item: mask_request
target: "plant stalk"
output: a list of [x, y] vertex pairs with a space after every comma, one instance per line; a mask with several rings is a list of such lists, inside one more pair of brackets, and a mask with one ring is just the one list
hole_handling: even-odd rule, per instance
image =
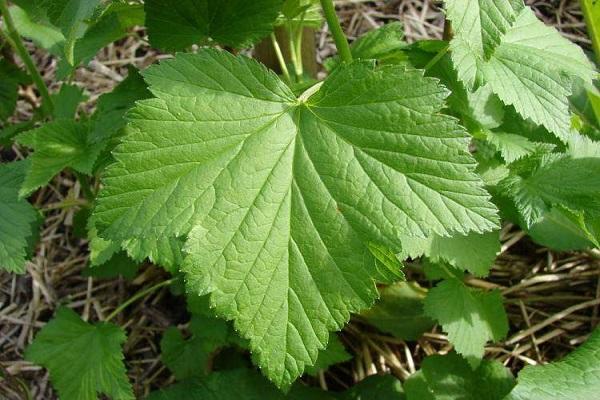
[[164, 281], [157, 284], [148, 288], [142, 290], [138, 292], [126, 301], [120, 305], [109, 315], [104, 319], [104, 322], [108, 322], [111, 320], [124, 310], [130, 305], [141, 298], [146, 296], [159, 289], [169, 285], [173, 283], [176, 279], [170, 279], [165, 281]]
[[327, 22], [337, 47], [341, 60], [348, 63], [352, 62], [353, 58], [347, 39], [342, 29], [335, 10], [335, 7], [332, 0], [320, 0], [321, 5]]
[[275, 33], [271, 33], [270, 37], [274, 51], [284, 77], [288, 83], [291, 83], [291, 78], [282, 52], [276, 37]]
[[[592, 44], [595, 55], [596, 62], [600, 67], [600, 24], [599, 26], [600, 19], [600, 15], [594, 15], [594, 5], [592, 0], [580, 0], [581, 9], [582, 9], [589, 36], [592, 41]], [[600, 8], [598, 8], [598, 12], [600, 13]]]
[[25, 65], [42, 98], [41, 108], [45, 116], [46, 115], [50, 115], [53, 108], [52, 100], [47, 87], [40, 73], [24, 45], [20, 36], [16, 29], [13, 21], [8, 9], [7, 0], [0, 0], [0, 12], [3, 16], [7, 31], [8, 36], [10, 40], [9, 42], [20, 57]]

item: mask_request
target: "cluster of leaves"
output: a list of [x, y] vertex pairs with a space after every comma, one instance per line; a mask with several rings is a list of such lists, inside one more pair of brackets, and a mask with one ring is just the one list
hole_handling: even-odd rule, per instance
[[[0, 266], [21, 274], [34, 246], [41, 217], [26, 198], [66, 169], [76, 176], [88, 200], [76, 217], [82, 235], [89, 240], [90, 266], [84, 273], [94, 277], [135, 276], [139, 263], [148, 259], [177, 277], [184, 277], [191, 319], [186, 327], [168, 329], [161, 340], [162, 360], [180, 383], [151, 395], [152, 399], [245, 397], [282, 398], [283, 394], [252, 370], [240, 354], [249, 351], [264, 375], [290, 398], [394, 398], [419, 399], [468, 398], [535, 398], [548, 374], [571, 376], [583, 370], [597, 383], [600, 378], [591, 360], [598, 348], [597, 333], [578, 351], [557, 365], [524, 370], [518, 384], [502, 365], [482, 359], [486, 342], [503, 340], [509, 328], [500, 292], [474, 289], [464, 283], [466, 273], [485, 278], [500, 249], [500, 221], [514, 222], [539, 243], [562, 251], [600, 246], [600, 96], [594, 82], [596, 71], [582, 50], [539, 21], [521, 0], [478, 1], [446, 0], [446, 13], [454, 31], [450, 41], [423, 41], [408, 46], [399, 23], [388, 24], [356, 40], [350, 49], [354, 62], [333, 58], [325, 63], [330, 75], [318, 84], [303, 77], [300, 52], [303, 27], [321, 24], [318, 4], [310, 0], [146, 0], [144, 4], [77, 0], [19, 0], [7, 10], [17, 32], [60, 59], [57, 78], [66, 78], [108, 44], [127, 35], [131, 27], [145, 24], [151, 45], [166, 52], [185, 51], [140, 73], [134, 69], [112, 92], [101, 95], [92, 115], [79, 110], [87, 98], [81, 88], [65, 82], [29, 122], [4, 126], [0, 139], [32, 149], [28, 159], [0, 166]], [[38, 334], [26, 358], [47, 368], [62, 399], [94, 399], [101, 393], [116, 398], [134, 398], [123, 361], [125, 330], [107, 321], [91, 324], [64, 307]], [[304, 373], [313, 374], [350, 358], [336, 334], [358, 312], [358, 318], [401, 339], [414, 340], [437, 323], [446, 333], [456, 352], [426, 359], [418, 372], [402, 385], [392, 377], [375, 377], [341, 394], [318, 391], [295, 382]], [[261, 41], [278, 26], [287, 29], [295, 80], [280, 76], [257, 61], [234, 53]], [[19, 87], [32, 81], [8, 59], [1, 59], [0, 72], [11, 77], [2, 81], [0, 118], [5, 121], [14, 111]], [[434, 286], [430, 291], [403, 279], [401, 259], [421, 260], [417, 267]], [[583, 393], [591, 387], [587, 381], [573, 389]]]

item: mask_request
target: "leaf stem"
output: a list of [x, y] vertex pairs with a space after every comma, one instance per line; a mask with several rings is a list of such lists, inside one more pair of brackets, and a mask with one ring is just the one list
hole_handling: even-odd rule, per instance
[[287, 82], [291, 84], [291, 78], [282, 52], [276, 37], [275, 33], [271, 33], [270, 38], [271, 36], [271, 41], [279, 64], [283, 75]]
[[111, 320], [124, 310], [130, 305], [141, 298], [146, 296], [159, 289], [169, 285], [173, 283], [176, 279], [168, 279], [170, 280], [163, 281], [148, 288], [142, 290], [138, 292], [131, 297], [126, 301], [120, 305], [110, 314], [104, 319], [104, 322], [108, 322]]
[[13, 21], [8, 9], [7, 0], [0, 0], [0, 13], [3, 15], [7, 30], [10, 40], [8, 41], [13, 47], [24, 63], [36, 86], [42, 98], [41, 108], [45, 116], [46, 115], [50, 115], [53, 108], [53, 104], [47, 87], [41, 75], [24, 45], [20, 36], [16, 29]]
[[336, 14], [335, 7], [332, 0], [320, 0], [321, 5], [326, 19], [342, 61], [349, 63], [353, 60], [352, 54], [346, 37], [342, 29]]

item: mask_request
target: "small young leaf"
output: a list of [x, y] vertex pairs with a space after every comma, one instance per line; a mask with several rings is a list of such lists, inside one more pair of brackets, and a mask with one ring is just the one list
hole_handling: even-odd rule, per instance
[[425, 332], [433, 327], [434, 323], [429, 317], [424, 314], [423, 308], [423, 304], [427, 291], [414, 282], [401, 282], [388, 286], [380, 290], [380, 298], [376, 304], [370, 309], [365, 311], [361, 314], [369, 324], [371, 324], [381, 331], [391, 334], [396, 337], [406, 340], [416, 340]]
[[237, 331], [250, 340], [252, 349], [265, 374], [281, 386], [287, 386], [317, 359], [318, 350], [326, 346], [330, 330], [339, 329], [349, 318], [350, 312], [366, 308], [375, 298], [376, 263], [366, 244], [374, 241], [398, 252], [400, 234], [416, 234], [487, 231], [497, 227], [496, 210], [474, 172], [474, 162], [467, 150], [469, 138], [455, 120], [439, 113], [447, 92], [433, 79], [423, 78], [421, 72], [390, 65], [376, 70], [371, 63], [358, 62], [338, 68], [309, 100], [296, 98], [282, 81], [255, 61], [221, 51], [205, 49], [196, 54], [181, 54], [146, 71], [145, 77], [157, 99], [141, 101], [130, 114], [129, 133], [114, 153], [118, 162], [109, 168], [93, 215], [101, 235], [118, 243], [136, 238], [147, 254], [155, 250], [154, 241], [187, 237], [186, 250], [189, 254], [183, 266], [190, 292], [212, 293], [211, 302], [218, 314], [235, 321]]
[[67, 308], [60, 308], [53, 319], [36, 335], [35, 339], [27, 349], [25, 355], [27, 360], [40, 365], [48, 369], [50, 373], [50, 379], [62, 400], [96, 400], [99, 394], [104, 394], [112, 398], [125, 400], [134, 399], [132, 388], [127, 378], [121, 346], [126, 340], [125, 332], [118, 326], [107, 323], [98, 323], [94, 325], [85, 322], [73, 311]]
[[142, 4], [130, 4], [123, 2], [114, 2], [109, 4], [99, 17], [88, 27], [84, 35], [75, 43], [74, 52], [74, 66], [76, 66], [81, 62], [87, 62], [95, 56], [97, 52], [107, 45], [116, 41], [126, 36], [129, 29], [137, 25], [144, 25], [144, 12]]
[[65, 168], [69, 167], [81, 173], [91, 174], [93, 166], [101, 150], [98, 146], [94, 146], [89, 140], [89, 124], [72, 120], [57, 120], [46, 124], [39, 128], [23, 133], [16, 137], [16, 142], [34, 149], [34, 153], [30, 157], [31, 165], [23, 186], [20, 191], [21, 196], [28, 195], [40, 187], [45, 185], [57, 174]]
[[37, 227], [39, 216], [35, 209], [25, 199], [20, 199], [18, 193], [24, 181], [29, 161], [20, 161], [0, 165], [0, 222], [0, 266], [0, 270], [17, 273], [25, 273], [25, 262], [28, 257], [31, 238], [35, 237], [34, 231]]
[[597, 398], [600, 385], [600, 328], [596, 328], [586, 342], [562, 360], [545, 365], [527, 366], [519, 373], [516, 386], [504, 400], [585, 400]]
[[575, 211], [585, 211], [600, 213], [600, 158], [574, 158], [557, 154], [544, 155], [539, 159], [524, 160], [522, 164], [515, 167], [514, 173], [502, 182], [501, 186], [513, 199], [527, 227], [541, 220], [548, 211], [556, 204]]
[[[354, 58], [366, 60], [373, 59], [382, 64], [398, 64], [407, 63], [408, 58], [403, 51], [408, 45], [404, 40], [404, 31], [401, 22], [393, 22], [370, 31], [353, 42], [350, 47]], [[332, 70], [339, 65], [339, 57], [336, 56], [326, 60], [325, 65], [328, 70]]]
[[444, 261], [455, 267], [464, 270], [465, 269], [478, 276], [486, 276], [494, 262], [501, 246], [499, 238], [499, 232], [489, 232], [491, 233], [479, 234], [459, 235], [448, 238], [434, 235], [427, 238], [407, 237], [402, 240], [403, 249], [400, 255], [400, 259], [411, 258], [417, 258], [424, 255], [434, 262], [439, 262]]
[[169, 51], [184, 50], [194, 44], [199, 44], [212, 40], [219, 44], [239, 49], [251, 46], [270, 33], [282, 7], [283, 0], [148, 0], [145, 1], [146, 23], [151, 44], [161, 49]]
[[522, 158], [540, 152], [550, 153], [555, 147], [553, 144], [546, 143], [532, 142], [523, 136], [504, 132], [495, 132], [489, 131], [486, 135], [486, 139], [497, 148], [500, 153], [507, 164], [509, 164]]
[[481, 399], [492, 400], [503, 400], [514, 386], [514, 379], [510, 371], [497, 361], [483, 360], [479, 366], [474, 371], [467, 362], [455, 353], [451, 353], [447, 355], [435, 355], [425, 358], [420, 371], [410, 377], [405, 383], [404, 388], [407, 400], [477, 400]]
[[447, 332], [449, 341], [453, 344], [457, 352], [465, 357], [473, 367], [477, 366], [484, 353], [484, 346], [489, 340], [497, 341], [503, 338], [508, 332], [508, 320], [503, 306], [502, 297], [498, 291], [486, 292], [468, 288], [459, 279], [447, 279], [438, 284], [435, 288], [431, 289], [425, 300], [424, 310], [427, 315], [439, 321], [444, 331]]
[[87, 96], [84, 94], [83, 89], [75, 85], [63, 84], [59, 92], [51, 96], [54, 104], [53, 115], [55, 119], [71, 119], [75, 118], [76, 112], [79, 104], [87, 99]]
[[65, 38], [64, 54], [70, 65], [74, 66], [74, 54], [75, 42], [85, 34], [88, 26], [88, 21], [92, 16], [101, 2], [100, 0], [41, 0], [39, 5], [46, 13], [50, 22], [56, 27], [60, 29]]

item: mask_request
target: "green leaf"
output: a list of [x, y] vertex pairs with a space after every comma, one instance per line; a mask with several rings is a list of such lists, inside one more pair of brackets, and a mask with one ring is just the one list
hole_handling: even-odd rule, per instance
[[542, 125], [564, 141], [569, 136], [570, 120], [568, 97], [571, 93], [572, 83], [579, 78], [590, 84], [595, 75], [592, 65], [581, 49], [564, 38], [554, 29], [546, 26], [536, 18], [532, 10], [524, 6], [522, 0], [479, 1], [459, 0], [446, 0], [447, 16], [452, 23], [454, 37], [450, 44], [453, 61], [459, 77], [470, 89], [487, 83], [505, 104], [514, 106], [520, 115]]
[[59, 92], [51, 96], [54, 104], [53, 115], [55, 119], [71, 119], [75, 118], [77, 109], [80, 103], [86, 100], [87, 96], [84, 94], [83, 89], [75, 85], [63, 84]]
[[201, 44], [211, 40], [219, 44], [235, 48], [246, 48], [257, 42], [271, 32], [284, 0], [147, 0], [145, 4], [146, 20], [150, 42], [154, 46], [167, 51], [184, 50], [194, 44]]
[[[407, 57], [402, 50], [408, 46], [404, 39], [404, 31], [401, 22], [393, 22], [372, 30], [361, 36], [355, 41], [350, 46], [352, 54], [355, 59], [361, 59], [365, 60], [374, 59], [383, 64], [401, 64], [407, 62]], [[325, 65], [328, 70], [332, 70], [340, 64], [339, 56], [336, 56], [325, 61]]]
[[[64, 48], [65, 38], [61, 31], [54, 27], [48, 22], [40, 21], [34, 17], [34, 15], [17, 6], [11, 6], [9, 10], [14, 21], [15, 27], [19, 34], [24, 37], [32, 40], [37, 46], [47, 50], [54, 56], [63, 56], [64, 52]], [[43, 10], [37, 5], [32, 7], [39, 11]]]
[[34, 230], [37, 226], [39, 216], [35, 209], [25, 200], [19, 198], [18, 193], [20, 188], [23, 183], [28, 165], [27, 161], [0, 164], [0, 270], [16, 273], [24, 273], [26, 261], [30, 256], [31, 239], [35, 237]]
[[397, 378], [392, 375], [370, 375], [340, 395], [340, 400], [369, 400], [374, 399], [397, 400], [405, 400], [401, 382]]
[[104, 239], [98, 236], [97, 230], [93, 224], [93, 220], [88, 220], [88, 237], [89, 241], [88, 245], [90, 253], [90, 263], [92, 267], [102, 265], [111, 259], [113, 255], [120, 251], [120, 245]]
[[107, 323], [98, 323], [94, 325], [85, 322], [72, 310], [65, 308], [60, 308], [53, 319], [37, 334], [32, 344], [26, 349], [25, 359], [49, 369], [51, 382], [62, 400], [96, 400], [99, 394], [104, 394], [115, 399], [134, 399], [132, 388], [127, 377], [121, 347], [126, 339], [125, 332], [118, 326]]
[[75, 42], [82, 37], [83, 37], [88, 27], [88, 21], [93, 15], [96, 9], [100, 4], [100, 0], [42, 0], [38, 6], [45, 10], [49, 20], [54, 26], [60, 29], [65, 38], [64, 53], [66, 58], [70, 65], [76, 65], [74, 59], [74, 54]]
[[160, 344], [161, 346], [161, 359], [166, 366], [171, 370], [175, 377], [179, 380], [196, 377], [200, 377], [208, 373], [208, 361], [212, 354], [219, 348], [229, 343], [230, 330], [225, 321], [205, 316], [198, 315], [194, 315], [190, 325], [190, 329], [192, 333], [192, 337], [186, 340], [178, 329], [174, 327], [169, 328], [164, 334]]
[[23, 133], [15, 138], [18, 143], [34, 149], [34, 153], [30, 157], [31, 165], [20, 193], [21, 196], [28, 195], [40, 187], [46, 185], [54, 176], [67, 167], [72, 168], [79, 173], [91, 174], [93, 166], [101, 149], [89, 142], [89, 127], [87, 123], [79, 122], [72, 120], [57, 120], [46, 124], [39, 128]]
[[306, 371], [305, 372], [309, 375], [316, 376], [321, 371], [329, 369], [333, 365], [345, 362], [353, 358], [347, 351], [337, 335], [331, 333], [327, 347], [319, 352], [317, 360], [313, 366], [307, 366]]
[[391, 334], [396, 337], [406, 340], [417, 340], [425, 332], [432, 328], [434, 323], [429, 317], [424, 314], [423, 305], [427, 290], [422, 288], [415, 282], [400, 282], [393, 285], [388, 286], [380, 290], [380, 298], [374, 306], [361, 314], [369, 324], [384, 332]]
[[599, 241], [600, 237], [599, 232], [593, 226], [590, 220], [598, 220], [595, 215], [587, 216], [583, 211], [572, 211], [560, 206], [556, 206], [546, 213], [540, 221], [532, 225], [528, 230], [529, 236], [538, 244], [560, 251], [569, 251], [589, 249], [595, 247], [600, 247]]
[[421, 72], [393, 65], [375, 69], [371, 63], [357, 62], [337, 69], [315, 94], [297, 99], [283, 82], [256, 61], [207, 48], [196, 54], [181, 54], [146, 71], [145, 77], [157, 99], [141, 101], [130, 113], [129, 133], [114, 153], [118, 162], [108, 169], [94, 215], [101, 235], [118, 243], [135, 237], [150, 250], [157, 239], [187, 237], [186, 250], [189, 254], [183, 267], [191, 292], [212, 293], [211, 301], [219, 315], [235, 320], [236, 329], [247, 339], [265, 374], [281, 386], [287, 386], [317, 359], [318, 350], [326, 346], [330, 331], [341, 328], [352, 312], [368, 307], [377, 295], [373, 281], [376, 274], [375, 260], [366, 244], [373, 241], [398, 252], [402, 235], [446, 234], [489, 231], [497, 227], [496, 211], [474, 170], [475, 164], [467, 149], [469, 137], [454, 119], [438, 113], [448, 92], [433, 79], [423, 78]]
[[5, 59], [0, 58], [0, 121], [3, 121], [12, 116], [15, 110], [18, 98], [18, 93], [19, 85], [30, 84], [31, 80], [27, 74], [20, 70], [17, 66]]
[[121, 276], [126, 279], [133, 279], [136, 275], [140, 265], [127, 256], [127, 254], [123, 251], [119, 251], [102, 264], [98, 265], [93, 265], [92, 263], [82, 272], [83, 276], [89, 276], [102, 279], [109, 279]]
[[427, 315], [439, 321], [444, 331], [447, 332], [449, 341], [453, 344], [457, 352], [465, 357], [474, 368], [478, 364], [484, 353], [484, 346], [489, 340], [496, 341], [500, 340], [508, 333], [508, 320], [504, 308], [501, 294], [497, 291], [485, 292], [469, 288], [457, 279], [447, 279], [438, 284], [435, 288], [431, 289], [425, 300], [424, 310]]
[[446, 0], [446, 17], [452, 22], [453, 38], [450, 43], [450, 51], [460, 80], [466, 84], [467, 88], [471, 89], [482, 80], [480, 76], [484, 62], [493, 55], [496, 49], [501, 43], [503, 37], [514, 24], [519, 14], [524, 8], [524, 4], [519, 0], [501, 0], [492, 2], [485, 0]]
[[87, 62], [91, 59], [104, 47], [126, 36], [130, 28], [144, 25], [145, 17], [142, 4], [115, 3], [109, 4], [99, 17], [89, 26], [82, 37], [75, 43], [74, 52], [74, 64], [75, 66], [82, 62]]
[[546, 143], [532, 142], [523, 136], [504, 132], [496, 132], [488, 131], [486, 137], [487, 140], [496, 147], [502, 156], [506, 163], [511, 163], [527, 156], [532, 155], [538, 152], [549, 152], [553, 150], [555, 146], [551, 144]]
[[596, 328], [587, 341], [582, 345], [563, 359], [546, 365], [527, 366], [519, 373], [516, 386], [504, 400], [586, 400], [596, 398], [600, 387], [600, 328]]
[[[532, 160], [527, 160], [523, 167], [518, 167], [515, 173], [502, 182], [501, 186], [513, 199], [527, 227], [541, 220], [552, 206], [559, 205], [574, 211], [586, 211], [600, 213], [600, 158], [575, 158], [553, 154], [543, 156], [540, 161]], [[534, 168], [530, 167], [533, 162]], [[519, 176], [518, 172], [522, 172]]]
[[490, 400], [502, 400], [514, 386], [514, 379], [510, 371], [497, 361], [483, 360], [479, 366], [474, 370], [469, 366], [467, 362], [455, 353], [451, 353], [447, 355], [435, 355], [425, 358], [422, 364], [422, 369], [407, 380], [404, 386], [407, 400], [479, 400], [483, 399]]
[[404, 266], [395, 253], [387, 247], [373, 242], [367, 244], [369, 250], [376, 260], [376, 267], [379, 276], [375, 277], [377, 282], [391, 284], [400, 281], [406, 280], [406, 277], [403, 271]]
[[92, 117], [92, 129], [90, 133], [90, 140], [97, 147], [103, 149], [94, 168], [95, 171], [101, 170], [109, 164], [113, 162], [112, 151], [119, 141], [119, 137], [123, 134], [123, 129], [126, 124], [125, 114], [133, 107], [136, 101], [148, 98], [152, 96], [138, 70], [133, 67], [129, 67], [127, 77], [114, 88], [111, 92], [105, 93], [98, 98], [96, 110]]
[[473, 234], [458, 236], [448, 237], [433, 236], [426, 238], [407, 237], [402, 241], [403, 249], [400, 255], [400, 259], [411, 258], [417, 258], [424, 255], [435, 262], [444, 261], [455, 267], [468, 270], [478, 276], [486, 276], [494, 262], [501, 246], [499, 238], [499, 232], [492, 232], [483, 234]]
[[266, 380], [254, 371], [245, 369], [237, 369], [237, 370], [214, 372], [201, 380], [196, 379], [187, 381], [171, 386], [159, 391], [151, 393], [147, 400], [179, 400], [183, 399], [190, 400], [279, 400], [293, 397], [294, 388], [288, 397], [284, 395]]

